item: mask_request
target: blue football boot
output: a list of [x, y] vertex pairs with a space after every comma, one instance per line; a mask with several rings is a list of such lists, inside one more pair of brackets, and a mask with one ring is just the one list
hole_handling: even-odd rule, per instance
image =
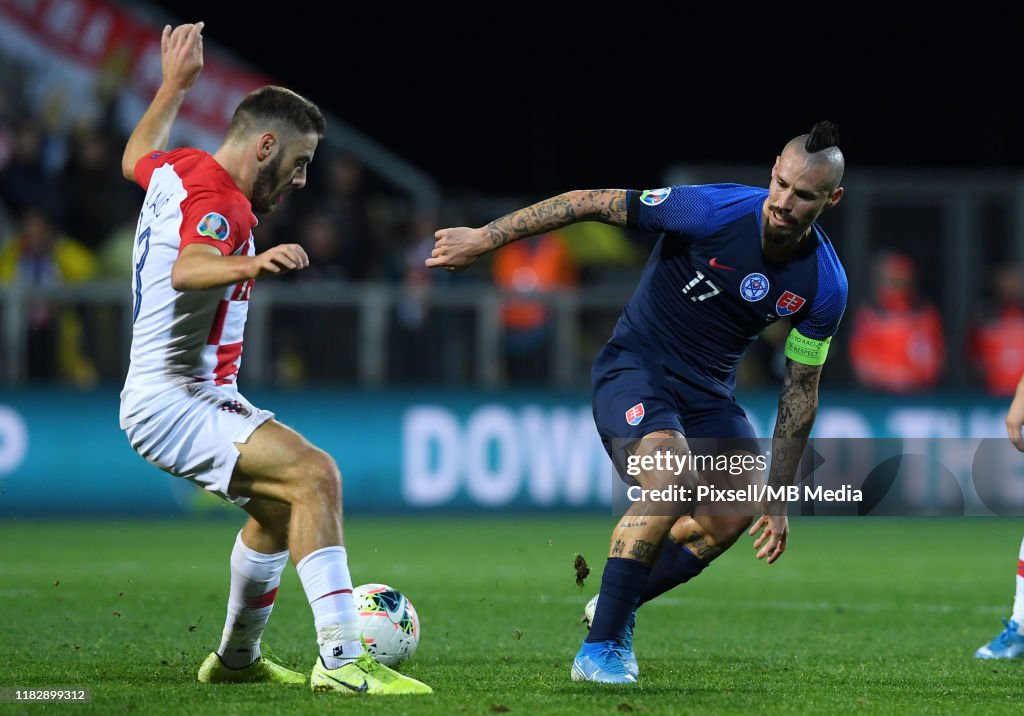
[[[636, 617], [636, 609], [631, 614], [626, 626], [623, 641], [618, 646], [623, 661], [627, 671], [636, 680], [639, 676], [639, 667], [632, 644]], [[583, 616], [581, 620], [589, 630], [596, 611], [596, 607], [599, 595], [596, 595], [590, 599], [585, 607]]]
[[1024, 655], [1024, 636], [1020, 633], [1018, 623], [1011, 619], [1002, 619], [1005, 629], [986, 645], [978, 649], [975, 653], [975, 658], [984, 659], [1013, 659]]
[[584, 641], [574, 660], [571, 671], [571, 677], [573, 681], [584, 681], [614, 684], [627, 684], [636, 683], [636, 678], [627, 671], [622, 655], [619, 643], [614, 640], [591, 643]]

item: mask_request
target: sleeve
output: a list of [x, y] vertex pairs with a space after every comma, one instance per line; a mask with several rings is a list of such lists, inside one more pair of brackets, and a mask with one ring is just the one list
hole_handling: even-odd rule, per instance
[[205, 191], [187, 199], [182, 205], [182, 220], [180, 228], [180, 237], [179, 252], [189, 245], [198, 243], [212, 246], [226, 256], [234, 253], [248, 240], [248, 231], [243, 231], [242, 224], [237, 218], [238, 212], [236, 207], [232, 206], [230, 200], [212, 191]]
[[699, 236], [707, 234], [712, 223], [714, 214], [711, 194], [706, 186], [675, 186], [640, 191], [634, 190], [627, 190], [627, 227], [649, 232], [667, 232], [692, 236]]
[[813, 304], [804, 316], [793, 322], [793, 326], [786, 343], [785, 353], [788, 358], [807, 365], [822, 365], [826, 359], [831, 339], [836, 333], [846, 308], [848, 295], [848, 285], [845, 272], [832, 251], [819, 251], [819, 270], [818, 287]]
[[168, 152], [160, 151], [154, 151], [145, 155], [138, 160], [134, 168], [134, 174], [136, 182], [144, 189], [148, 190], [149, 185], [153, 172], [158, 168], [169, 162]]

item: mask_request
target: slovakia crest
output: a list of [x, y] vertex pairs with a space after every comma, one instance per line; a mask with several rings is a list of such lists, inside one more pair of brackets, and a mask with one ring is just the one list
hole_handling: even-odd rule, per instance
[[671, 193], [671, 187], [643, 191], [640, 197], [641, 204], [642, 203], [649, 206], [656, 206], [663, 202]]
[[749, 302], [755, 302], [760, 300], [766, 296], [769, 291], [770, 284], [767, 277], [763, 274], [755, 272], [747, 275], [742, 281], [740, 285], [740, 291], [742, 298]]
[[208, 237], [220, 241], [224, 241], [228, 238], [230, 230], [227, 219], [222, 215], [216, 212], [209, 212], [198, 223], [196, 229], [199, 235]]
[[645, 413], [643, 403], [639, 403], [634, 406], [625, 412], [625, 417], [628, 424], [632, 426], [638, 425], [642, 420]]
[[777, 314], [781, 317], [792, 315], [801, 309], [805, 303], [806, 299], [792, 292], [787, 290], [780, 297], [777, 302], [775, 308]]

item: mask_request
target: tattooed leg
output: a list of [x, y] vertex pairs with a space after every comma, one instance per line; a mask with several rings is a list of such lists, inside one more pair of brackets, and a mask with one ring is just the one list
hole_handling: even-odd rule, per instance
[[[632, 637], [636, 610], [640, 605], [647, 590], [659, 552], [673, 524], [689, 507], [688, 502], [677, 500], [663, 501], [642, 497], [631, 504], [629, 509], [616, 526], [611, 537], [610, 553], [602, 575], [601, 588], [588, 634], [574, 665], [581, 659], [599, 658], [617, 679], [620, 675], [623, 680], [617, 682], [635, 681], [639, 669], [632, 648]], [[655, 490], [660, 497], [664, 488], [692, 487], [693, 472], [680, 468], [685, 462], [674, 458], [690, 454], [685, 440], [679, 432], [665, 430], [651, 433], [630, 446], [628, 457], [640, 457], [635, 463], [642, 467], [635, 479], [644, 490]]]
[[[662, 544], [659, 556], [653, 566], [644, 591], [641, 596], [641, 603], [646, 603], [698, 576], [707, 566], [730, 547], [746, 529], [751, 521], [750, 510], [742, 509], [723, 514], [718, 509], [709, 514], [705, 505], [697, 506], [696, 513], [679, 518], [672, 527], [667, 538]], [[719, 482], [713, 484], [730, 484]]]
[[[692, 514], [681, 517], [671, 528], [670, 537], [676, 543], [684, 546], [698, 558], [710, 562], [731, 547], [745, 531], [760, 512], [760, 506], [754, 503], [737, 502], [733, 503], [698, 504]], [[721, 471], [704, 471], [700, 473], [701, 484], [716, 485], [728, 490], [745, 491], [750, 485], [763, 484], [765, 479], [764, 471], [754, 469], [735, 475]], [[753, 458], [751, 453], [744, 451], [729, 451], [727, 455], [737, 455]]]
[[712, 561], [731, 547], [750, 525], [753, 519], [745, 516], [698, 515], [681, 517], [670, 529], [670, 537], [676, 543], [684, 546], [697, 557], [707, 562]]
[[[649, 565], [653, 563], [666, 536], [681, 514], [689, 508], [689, 503], [666, 501], [635, 501], [620, 520], [612, 534], [609, 556], [630, 559]], [[666, 430], [652, 433], [638, 441], [630, 450], [631, 455], [643, 457], [660, 457], [661, 468], [643, 471], [636, 478], [642, 488], [649, 490], [662, 490], [667, 487], [688, 484], [692, 476], [686, 471], [678, 471], [666, 466], [679, 465], [679, 461], [671, 462], [668, 457], [688, 454], [685, 438], [678, 432]]]

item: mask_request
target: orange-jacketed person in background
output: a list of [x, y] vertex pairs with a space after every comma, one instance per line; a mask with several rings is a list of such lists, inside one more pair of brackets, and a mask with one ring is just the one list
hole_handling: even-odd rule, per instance
[[974, 320], [970, 338], [969, 352], [972, 364], [976, 369], [986, 391], [993, 395], [1004, 397], [1013, 396], [1019, 380], [1024, 371], [1024, 266], [1017, 264], [1009, 264], [1000, 267], [993, 272], [993, 299], [981, 308]]
[[908, 256], [888, 252], [879, 257], [872, 272], [873, 292], [869, 301], [859, 307], [854, 315], [854, 332], [849, 342], [851, 364], [859, 383], [868, 389], [895, 394], [914, 393], [934, 387], [940, 378], [946, 355], [945, 337], [940, 314], [936, 307], [918, 293], [915, 266]]

